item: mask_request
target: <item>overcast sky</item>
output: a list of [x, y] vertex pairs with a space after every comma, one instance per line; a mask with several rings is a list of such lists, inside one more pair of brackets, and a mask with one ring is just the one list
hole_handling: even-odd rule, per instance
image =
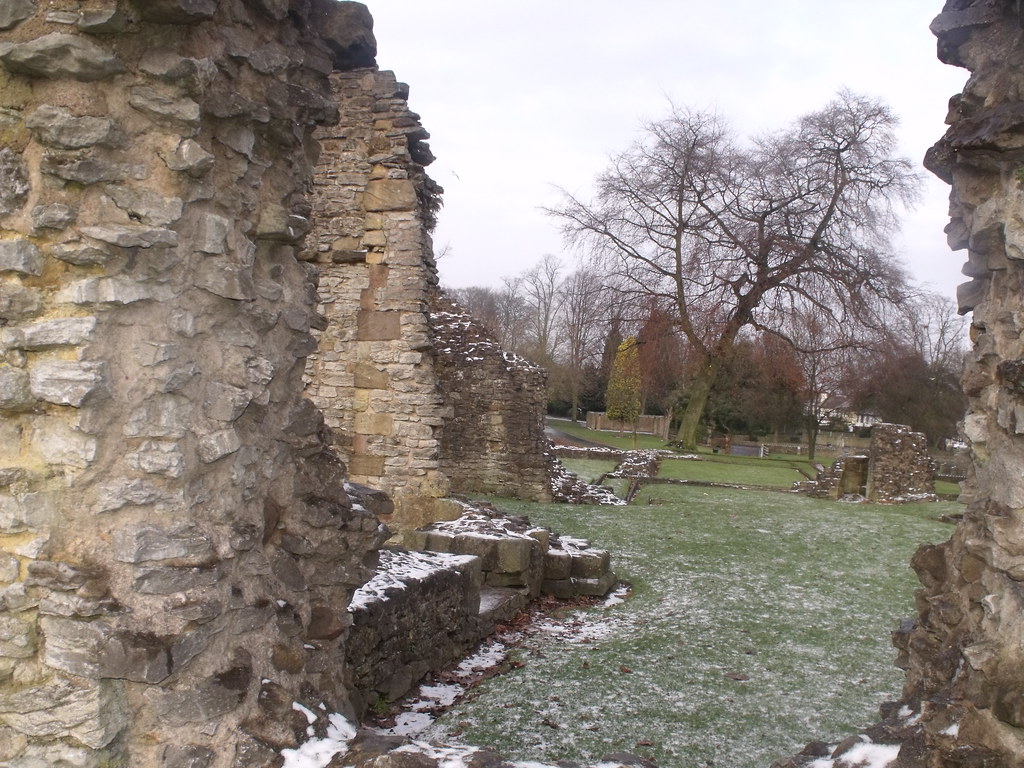
[[[572, 261], [556, 225], [538, 209], [559, 202], [558, 186], [587, 197], [592, 179], [639, 135], [641, 120], [663, 118], [672, 103], [719, 112], [744, 136], [784, 126], [802, 114], [821, 108], [842, 88], [884, 99], [902, 119], [899, 134], [903, 153], [918, 165], [926, 149], [942, 135], [948, 97], [961, 91], [968, 73], [939, 63], [928, 24], [941, 9], [942, 0], [516, 0], [366, 0], [375, 18], [379, 65], [410, 85], [410, 107], [420, 114], [437, 161], [427, 170], [446, 190], [434, 249], [449, 251], [440, 261], [441, 280], [446, 286], [499, 285], [501, 277], [520, 273], [549, 252]], [[948, 250], [942, 230], [946, 223], [948, 187], [922, 170], [926, 178], [923, 203], [906, 217], [895, 249], [916, 281], [953, 297], [964, 256]]]

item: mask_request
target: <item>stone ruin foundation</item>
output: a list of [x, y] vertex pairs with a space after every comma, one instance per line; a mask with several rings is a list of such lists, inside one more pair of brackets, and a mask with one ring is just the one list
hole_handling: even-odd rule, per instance
[[793, 489], [818, 498], [843, 499], [864, 499], [870, 502], [889, 503], [935, 500], [934, 466], [928, 451], [928, 441], [923, 433], [913, 432], [909, 426], [883, 423], [872, 426], [870, 444], [866, 454], [853, 454], [837, 458], [831, 467], [821, 470], [814, 480], [795, 483]]

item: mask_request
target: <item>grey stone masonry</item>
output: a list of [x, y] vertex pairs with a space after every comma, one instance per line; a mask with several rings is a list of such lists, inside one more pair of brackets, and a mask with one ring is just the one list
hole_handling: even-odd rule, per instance
[[[164, 0], [43, 3], [18, 0], [0, 3], [0, 766], [257, 768], [280, 765], [280, 750], [305, 738], [306, 719], [295, 722], [293, 704], [351, 712], [344, 657], [350, 595], [370, 577], [386, 529], [344, 490], [345, 464], [330, 450], [319, 411], [303, 394], [303, 372], [319, 326], [314, 275], [300, 255], [309, 223], [316, 127], [336, 123], [340, 111], [328, 77], [333, 70], [373, 64], [373, 35], [365, 7], [323, 0]], [[372, 195], [382, 200], [393, 190], [385, 172]]]

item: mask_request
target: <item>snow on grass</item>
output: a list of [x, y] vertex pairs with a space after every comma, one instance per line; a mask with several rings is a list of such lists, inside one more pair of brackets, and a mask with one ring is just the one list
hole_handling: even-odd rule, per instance
[[[903, 616], [912, 614], [916, 581], [906, 562], [921, 542], [947, 539], [951, 528], [934, 520], [948, 505], [912, 507], [850, 506], [798, 496], [696, 487], [650, 486], [642, 496], [657, 495], [661, 504], [633, 504], [628, 509], [590, 508], [585, 516], [572, 508], [500, 500], [498, 507], [612, 550], [615, 570], [631, 582], [633, 594], [626, 603], [552, 616], [510, 653], [524, 667], [486, 681], [424, 731], [424, 739], [492, 745], [513, 762], [570, 760], [591, 765], [610, 752], [627, 751], [652, 757], [660, 765], [762, 768], [818, 739], [837, 742], [877, 719], [877, 705], [898, 695], [903, 677], [893, 666], [889, 634]], [[878, 744], [871, 760], [885, 752]]]
[[[284, 760], [282, 768], [325, 768], [335, 756], [347, 754], [349, 742], [356, 736], [357, 728], [339, 714], [330, 714], [326, 737], [322, 738], [312, 738], [295, 749], [285, 749], [280, 753]], [[308, 719], [312, 714], [315, 721], [315, 716], [311, 711], [296, 702], [293, 708], [304, 713]]]

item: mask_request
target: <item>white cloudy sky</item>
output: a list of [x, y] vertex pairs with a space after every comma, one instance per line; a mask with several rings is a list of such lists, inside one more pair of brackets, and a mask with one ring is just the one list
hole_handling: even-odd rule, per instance
[[[662, 118], [670, 103], [717, 111], [745, 135], [785, 125], [799, 115], [822, 107], [841, 88], [884, 98], [900, 117], [902, 152], [918, 164], [926, 149], [942, 135], [948, 97], [961, 90], [968, 73], [938, 62], [928, 22], [941, 10], [942, 0], [516, 0], [366, 0], [374, 16], [379, 65], [411, 85], [410, 104], [432, 136], [430, 146], [438, 159], [428, 171], [447, 190], [434, 247], [450, 251], [440, 262], [442, 282], [452, 287], [498, 284], [502, 276], [516, 274], [549, 253], [570, 258], [555, 224], [537, 209], [558, 202], [557, 186], [586, 197], [589, 184], [611, 155], [625, 149], [638, 134], [640, 120]], [[924, 203], [906, 217], [897, 248], [915, 280], [952, 297], [964, 255], [949, 252], [942, 229], [946, 222], [948, 187], [926, 175]]]

